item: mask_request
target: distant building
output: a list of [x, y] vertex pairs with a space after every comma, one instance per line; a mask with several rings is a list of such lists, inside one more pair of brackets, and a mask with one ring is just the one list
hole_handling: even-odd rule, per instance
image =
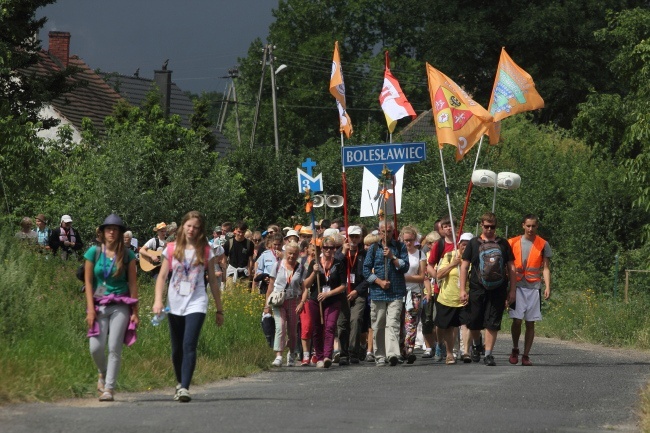
[[[105, 135], [104, 118], [113, 114], [117, 101], [124, 100], [134, 106], [141, 106], [145, 99], [147, 93], [156, 87], [161, 93], [161, 106], [166, 115], [175, 114], [181, 117], [181, 126], [190, 128], [190, 117], [193, 113], [193, 105], [190, 99], [171, 79], [172, 71], [165, 69], [154, 71], [154, 80], [134, 76], [130, 77], [121, 75], [97, 73], [78, 57], [70, 54], [70, 32], [50, 31], [48, 50], [39, 52], [40, 59], [38, 63], [30, 67], [28, 71], [41, 75], [46, 75], [51, 72], [63, 70], [69, 65], [76, 66], [81, 71], [71, 78], [71, 81], [84, 84], [54, 100], [42, 109], [40, 115], [44, 117], [52, 117], [60, 121], [60, 126], [37, 132], [38, 136], [46, 138], [56, 138], [58, 129], [63, 125], [68, 125], [73, 130], [73, 142], [80, 142], [81, 138], [80, 132], [83, 118], [89, 118], [100, 135]], [[212, 131], [217, 139], [217, 150], [222, 156], [230, 149], [230, 143], [216, 128]]]
[[432, 138], [436, 136], [436, 132], [433, 120], [432, 110], [430, 109], [419, 115], [399, 132], [395, 135], [399, 142], [414, 142]]

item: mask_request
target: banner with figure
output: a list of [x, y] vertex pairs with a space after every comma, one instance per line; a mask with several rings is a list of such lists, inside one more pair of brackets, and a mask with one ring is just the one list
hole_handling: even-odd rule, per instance
[[[377, 216], [380, 209], [384, 209], [384, 196], [382, 193], [382, 185], [379, 178], [381, 175], [381, 167], [375, 166], [364, 167], [361, 204], [360, 217], [364, 217]], [[404, 164], [395, 171], [395, 185], [390, 184], [386, 186], [391, 194], [386, 202], [386, 215], [393, 215], [395, 210], [397, 214], [401, 213], [402, 190], [405, 168]], [[378, 172], [373, 168], [377, 167]]]

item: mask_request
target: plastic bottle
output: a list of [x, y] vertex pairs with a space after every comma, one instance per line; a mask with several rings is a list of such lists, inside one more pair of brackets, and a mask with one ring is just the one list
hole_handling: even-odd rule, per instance
[[152, 325], [154, 326], [158, 326], [165, 318], [167, 314], [170, 310], [169, 307], [165, 307], [159, 314], [153, 316], [151, 320]]

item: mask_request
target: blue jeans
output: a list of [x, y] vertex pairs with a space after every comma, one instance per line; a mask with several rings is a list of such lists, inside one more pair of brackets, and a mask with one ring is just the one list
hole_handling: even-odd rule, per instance
[[170, 333], [172, 350], [172, 361], [177, 382], [184, 388], [189, 389], [193, 373], [195, 369], [197, 356], [196, 351], [200, 333], [206, 314], [202, 313], [193, 313], [185, 316], [179, 316], [171, 314], [168, 315]]

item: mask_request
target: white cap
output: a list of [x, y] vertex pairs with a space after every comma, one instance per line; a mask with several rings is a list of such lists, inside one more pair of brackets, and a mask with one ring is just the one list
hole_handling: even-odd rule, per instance
[[339, 230], [334, 228], [327, 228], [323, 233], [323, 238], [337, 235], [338, 233], [339, 235]]
[[360, 235], [362, 234], [362, 230], [361, 227], [357, 226], [350, 226], [347, 231], [347, 234], [350, 235]]
[[459, 242], [464, 241], [470, 241], [475, 236], [470, 232], [464, 232], [460, 237]]
[[68, 215], [63, 215], [61, 218], [61, 222], [65, 223], [72, 222], [72, 218]]
[[288, 230], [285, 236], [285, 238], [292, 236], [298, 237], [299, 239], [299, 232], [295, 230], [291, 229], [289, 230]]

